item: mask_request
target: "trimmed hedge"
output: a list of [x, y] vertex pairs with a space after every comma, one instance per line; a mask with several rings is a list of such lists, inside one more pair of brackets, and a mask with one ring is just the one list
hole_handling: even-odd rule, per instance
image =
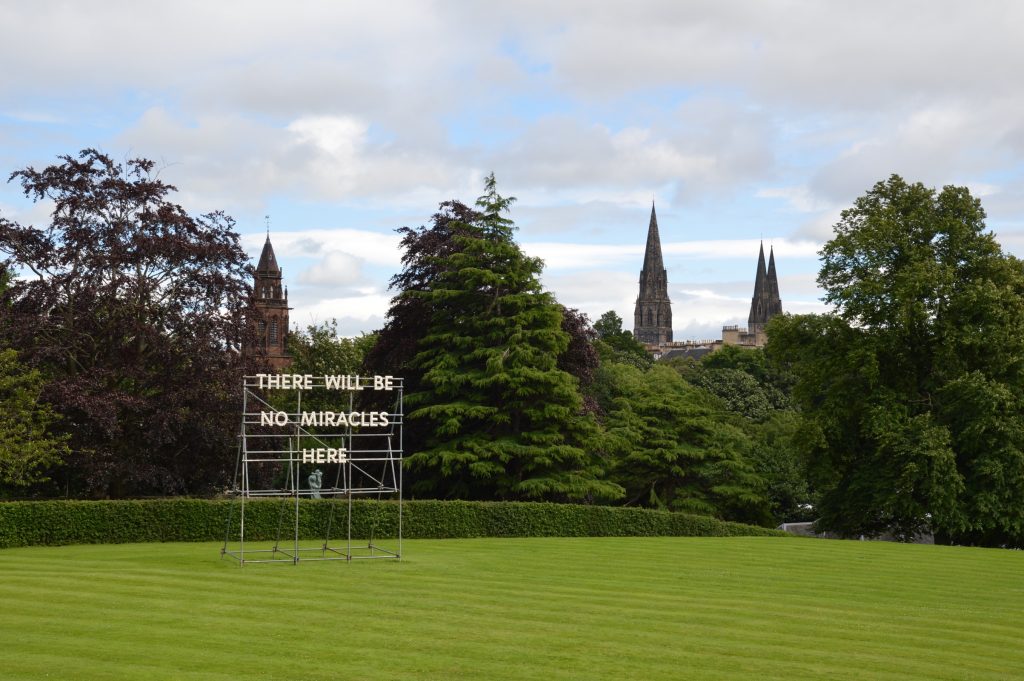
[[[574, 536], [788, 536], [784, 532], [723, 521], [709, 517], [629, 507], [611, 507], [542, 503], [416, 500], [403, 502], [403, 538], [434, 538]], [[239, 501], [174, 498], [165, 500], [0, 502], [0, 548], [35, 545], [224, 540], [229, 514], [232, 519], [231, 540], [238, 539]], [[294, 536], [294, 499], [276, 500], [248, 500], [245, 506], [246, 539], [255, 541]], [[299, 533], [303, 539], [322, 538], [330, 522], [332, 538], [344, 536], [347, 519], [346, 501], [300, 500]], [[398, 505], [392, 501], [359, 500], [352, 503], [352, 537], [396, 537], [398, 524]]]

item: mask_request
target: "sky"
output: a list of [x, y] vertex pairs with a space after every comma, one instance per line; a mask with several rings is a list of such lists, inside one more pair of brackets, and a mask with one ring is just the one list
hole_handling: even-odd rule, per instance
[[[396, 227], [425, 225], [442, 200], [475, 201], [489, 172], [495, 172], [500, 194], [518, 198], [511, 212], [523, 250], [546, 261], [542, 281], [561, 303], [596, 318], [613, 309], [630, 329], [652, 202], [656, 205], [677, 340], [719, 338], [722, 324], [746, 325], [760, 243], [775, 250], [783, 308], [794, 313], [827, 311], [816, 283], [818, 254], [843, 209], [893, 172], [930, 186], [965, 185], [984, 202], [990, 228], [1007, 251], [1024, 256], [1024, 39], [1024, 2], [695, 0], [440, 2], [105, 1], [101, 3], [0, 0], [0, 173], [55, 163], [58, 156], [92, 146], [116, 158], [144, 157], [157, 161], [161, 178], [179, 188], [173, 199], [195, 214], [221, 209], [234, 217], [245, 249], [257, 260], [268, 228], [289, 289], [293, 328], [335, 319], [345, 336], [381, 328], [401, 259]], [[48, 206], [28, 204], [15, 184], [0, 184], [0, 216], [26, 224], [45, 225]]]

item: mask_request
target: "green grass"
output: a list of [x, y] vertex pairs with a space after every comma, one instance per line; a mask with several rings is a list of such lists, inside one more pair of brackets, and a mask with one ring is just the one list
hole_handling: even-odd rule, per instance
[[406, 541], [404, 561], [320, 562], [295, 565], [239, 565], [221, 558], [216, 544], [150, 544], [18, 548], [0, 551], [0, 679], [642, 679], [1024, 679], [1024, 552], [777, 538], [551, 538]]

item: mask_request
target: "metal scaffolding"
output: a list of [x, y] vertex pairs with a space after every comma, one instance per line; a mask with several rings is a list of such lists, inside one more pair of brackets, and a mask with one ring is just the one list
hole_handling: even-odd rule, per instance
[[[295, 563], [312, 560], [401, 559], [402, 539], [403, 379], [390, 377], [382, 393], [381, 377], [345, 376], [339, 385], [339, 376], [309, 376], [299, 389], [268, 388], [267, 374], [243, 378], [243, 406], [236, 465], [221, 557], [235, 558], [239, 563]], [[353, 538], [353, 499], [357, 497], [395, 500], [397, 504], [397, 534], [394, 545], [384, 546], [375, 536], [378, 528], [371, 523], [366, 537]], [[246, 537], [246, 514], [249, 501], [262, 498], [278, 498], [276, 537], [253, 539]], [[328, 505], [320, 545], [304, 546], [300, 534], [300, 509], [313, 503]], [[386, 409], [360, 410], [357, 402], [389, 403]], [[316, 411], [303, 411], [303, 400], [310, 402], [315, 397]], [[363, 391], [372, 394], [374, 400], [356, 400]], [[334, 398], [329, 411], [322, 405], [326, 396]]]

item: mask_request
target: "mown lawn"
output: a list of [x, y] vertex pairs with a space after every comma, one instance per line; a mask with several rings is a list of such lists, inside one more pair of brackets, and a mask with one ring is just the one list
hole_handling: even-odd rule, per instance
[[539, 538], [406, 541], [404, 561], [321, 562], [296, 565], [245, 565], [222, 559], [215, 544], [153, 544], [23, 548], [0, 551], [0, 679], [669, 679], [1024, 679], [1024, 552], [779, 538]]

